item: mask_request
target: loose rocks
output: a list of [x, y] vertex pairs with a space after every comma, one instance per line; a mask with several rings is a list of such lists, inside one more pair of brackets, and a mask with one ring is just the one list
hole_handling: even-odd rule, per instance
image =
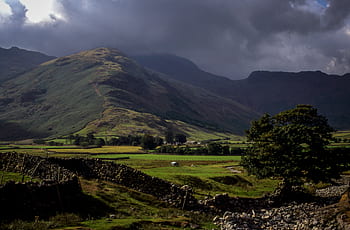
[[344, 193], [348, 187], [344, 185], [339, 186], [334, 186], [317, 191], [319, 198], [312, 202], [298, 203], [294, 202], [278, 207], [268, 207], [264, 209], [258, 206], [256, 209], [252, 208], [248, 211], [243, 212], [241, 211], [227, 211], [222, 217], [216, 216], [213, 221], [216, 225], [220, 226], [222, 230], [241, 230], [262, 229], [279, 230], [284, 229], [307, 230], [332, 230], [343, 229], [338, 226], [337, 217], [339, 220], [339, 209], [336, 203], [340, 200], [340, 195]]
[[296, 229], [300, 230], [307, 229], [332, 230], [337, 229], [337, 224], [335, 219], [329, 220], [324, 219], [327, 215], [331, 215], [322, 205], [314, 203], [307, 203], [299, 204], [293, 203], [287, 206], [283, 206], [266, 210], [267, 209], [253, 210], [249, 213], [243, 212], [226, 212], [222, 218], [218, 217], [214, 218], [214, 223], [218, 225], [223, 229], [228, 230], [233, 230], [269, 229], [273, 230], [290, 229]]

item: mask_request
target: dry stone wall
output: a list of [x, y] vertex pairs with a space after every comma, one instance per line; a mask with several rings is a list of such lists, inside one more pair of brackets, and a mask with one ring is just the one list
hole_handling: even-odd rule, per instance
[[60, 182], [61, 181], [68, 181], [73, 179], [76, 175], [72, 172], [56, 164], [54, 164], [47, 158], [39, 157], [26, 154], [20, 154], [13, 152], [11, 153], [4, 153], [0, 154], [0, 171], [6, 171], [15, 172], [24, 174], [34, 178], [40, 178], [41, 180], [54, 181]]
[[174, 184], [156, 177], [150, 176], [140, 171], [124, 165], [113, 163], [115, 162], [104, 161], [97, 159], [75, 159], [49, 158], [51, 162], [76, 173], [77, 175], [88, 178], [93, 178], [108, 181], [148, 194], [152, 195], [177, 207], [192, 209], [196, 208], [198, 204], [197, 200], [192, 195], [190, 190], [182, 188]]
[[187, 188], [182, 188], [170, 182], [154, 177], [148, 175], [127, 166], [97, 159], [84, 159], [70, 158], [66, 159], [60, 158], [46, 158], [24, 154], [11, 153], [0, 154], [0, 170], [5, 171], [18, 172], [35, 178], [39, 178], [45, 181], [53, 181], [58, 183], [62, 183], [71, 181], [79, 175], [86, 178], [103, 180], [112, 182], [148, 194], [152, 195], [176, 207], [188, 209], [193, 209], [198, 208], [198, 202], [191, 193], [191, 190]]
[[58, 182], [47, 181], [43, 182], [31, 182], [21, 183], [9, 182], [0, 187], [0, 220], [8, 220], [20, 218], [23, 219], [34, 219], [34, 216], [38, 216], [41, 218], [45, 218], [56, 214], [56, 212], [68, 212], [77, 211], [79, 208], [79, 204], [82, 200], [83, 195], [76, 177], [75, 179], [70, 180], [58, 183]]
[[11, 153], [0, 154], [0, 170], [3, 171], [15, 172], [35, 178], [41, 179], [41, 182], [31, 182], [21, 183], [9, 182], [4, 185], [0, 186], [0, 220], [9, 220], [17, 218], [27, 218], [31, 219], [35, 216], [46, 217], [53, 215], [57, 212], [73, 211], [79, 209], [80, 204], [84, 197], [78, 178], [74, 173], [48, 161], [48, 159], [40, 157], [23, 154]]

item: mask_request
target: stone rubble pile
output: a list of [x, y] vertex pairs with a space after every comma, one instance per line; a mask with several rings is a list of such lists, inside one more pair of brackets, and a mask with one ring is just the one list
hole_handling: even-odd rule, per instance
[[253, 210], [249, 213], [233, 212], [226, 212], [222, 218], [218, 217], [214, 218], [214, 223], [218, 225], [223, 229], [228, 230], [241, 230], [264, 229], [278, 230], [285, 229], [296, 229], [305, 230], [303, 229], [333, 230], [337, 229], [337, 224], [335, 219], [327, 220], [324, 217], [328, 215], [332, 217], [328, 211], [323, 209], [324, 206], [316, 203], [304, 203], [300, 204], [292, 203], [288, 205], [276, 208], [268, 209]]
[[324, 189], [318, 190], [316, 194], [320, 197], [313, 202], [298, 203], [294, 202], [277, 207], [272, 207], [260, 208], [258, 205], [256, 209], [251, 209], [245, 212], [239, 211], [226, 211], [222, 217], [218, 216], [214, 218], [213, 222], [223, 230], [243, 230], [262, 229], [279, 230], [283, 229], [304, 230], [335, 230], [340, 229], [337, 221], [337, 217], [339, 213], [335, 203], [339, 201], [341, 195], [347, 190], [348, 186], [344, 185], [339, 186], [334, 186]]
[[316, 196], [321, 197], [329, 198], [332, 197], [336, 197], [337, 199], [347, 190], [349, 186], [347, 185], [341, 185], [337, 186], [332, 186], [322, 189], [317, 189], [316, 192]]

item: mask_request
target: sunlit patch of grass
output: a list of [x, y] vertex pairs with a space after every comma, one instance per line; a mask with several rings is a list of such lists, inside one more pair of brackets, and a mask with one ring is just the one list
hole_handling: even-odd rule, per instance
[[337, 138], [350, 139], [350, 130], [347, 130], [343, 131], [338, 131], [334, 133], [333, 132], [333, 137]]
[[90, 122], [81, 130], [76, 133], [81, 135], [85, 135], [88, 133], [93, 132], [97, 135], [95, 136], [104, 137], [134, 135], [142, 135], [146, 133], [156, 136], [164, 137], [165, 132], [169, 126], [173, 127], [177, 132], [186, 134], [188, 140], [193, 141], [200, 141], [214, 139], [220, 139], [243, 140], [243, 137], [229, 133], [223, 133], [217, 132], [203, 128], [178, 120], [167, 120], [150, 113], [145, 113], [123, 108], [108, 108], [102, 113], [102, 117]]
[[[137, 146], [104, 146], [100, 148], [82, 149], [50, 149], [48, 150], [57, 153], [83, 153], [98, 154], [117, 153], [142, 153], [144, 152], [141, 147]], [[114, 155], [112, 154], [111, 154], [112, 156]]]
[[104, 158], [109, 159], [125, 157], [129, 157], [130, 159], [141, 160], [153, 160], [174, 161], [211, 161], [215, 162], [230, 161], [237, 161], [241, 159], [241, 157], [239, 156], [220, 156], [198, 155], [174, 155], [152, 154], [120, 154], [116, 155], [112, 154], [105, 154], [96, 156], [95, 157], [103, 159]]
[[184, 224], [189, 222], [201, 225], [210, 225], [212, 217], [205, 214], [195, 214], [190, 212], [184, 211], [170, 207], [165, 203], [156, 199], [155, 197], [132, 190], [109, 182], [81, 179], [81, 184], [84, 192], [106, 203], [114, 209], [114, 212], [109, 214], [113, 215], [113, 218], [107, 217], [95, 220], [86, 220], [81, 223], [82, 226], [97, 230], [106, 229], [134, 229], [138, 227], [137, 229], [159, 229], [160, 226], [163, 229], [184, 229]]
[[0, 184], [4, 184], [9, 181], [21, 182], [34, 181], [39, 181], [38, 179], [34, 179], [28, 176], [18, 173], [10, 172], [0, 171]]
[[[152, 168], [152, 167], [142, 169], [139, 169], [150, 175], [158, 177], [172, 182], [179, 185], [190, 185], [197, 194], [197, 198], [201, 199], [208, 194], [214, 194], [227, 193], [232, 196], [249, 197], [259, 197], [269, 192], [272, 192], [276, 187], [279, 181], [270, 179], [260, 180], [256, 179], [255, 177], [246, 175], [240, 167], [238, 166], [238, 162], [225, 162], [227, 163], [211, 162], [208, 164], [200, 165], [193, 162], [194, 166], [182, 165], [180, 161], [180, 167], [173, 167], [169, 166]], [[212, 178], [216, 178], [219, 177], [234, 177], [239, 181], [235, 184], [229, 184]], [[243, 173], [233, 173], [226, 167], [233, 166], [241, 169]]]

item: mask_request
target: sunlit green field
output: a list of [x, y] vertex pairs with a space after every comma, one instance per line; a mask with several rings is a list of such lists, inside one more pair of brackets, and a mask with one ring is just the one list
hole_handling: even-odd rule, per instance
[[[255, 177], [247, 175], [239, 164], [240, 160], [240, 156], [199, 156], [177, 155], [145, 154], [109, 154], [105, 155], [97, 155], [92, 157], [111, 160], [116, 159], [115, 162], [129, 166], [142, 171], [147, 174], [167, 180], [179, 185], [190, 185], [196, 193], [197, 198], [203, 198], [209, 194], [213, 195], [223, 193], [227, 193], [232, 196], [251, 197], [258, 197], [274, 190], [277, 185], [278, 181], [269, 179], [263, 180], [257, 180]], [[175, 161], [179, 163], [178, 167], [171, 166], [171, 161]], [[127, 157], [130, 159], [117, 159]]]
[[350, 139], [350, 131], [348, 130], [346, 131], [338, 131], [334, 133], [333, 132], [333, 137], [337, 138]]
[[[207, 164], [192, 162], [192, 165], [185, 165], [181, 166], [181, 161], [179, 167], [166, 166], [154, 168], [140, 169], [149, 175], [158, 177], [180, 185], [188, 185], [192, 187], [198, 198], [203, 198], [208, 194], [212, 195], [224, 193], [227, 193], [232, 196], [249, 197], [258, 197], [264, 195], [265, 193], [273, 191], [278, 182], [273, 180], [258, 180], [254, 177], [249, 176], [244, 173], [243, 169], [239, 166], [239, 162], [208, 162]], [[237, 170], [233, 173], [231, 169]]]
[[219, 156], [197, 155], [174, 155], [154, 154], [104, 154], [100, 155], [92, 156], [97, 158], [104, 159], [102, 158], [108, 159], [128, 157], [132, 160], [151, 160], [172, 161], [237, 161], [241, 159], [241, 157], [239, 156]]
[[24, 182], [31, 181], [29, 180], [38, 181], [38, 179], [34, 179], [28, 176], [23, 175], [19, 173], [9, 172], [0, 171], [0, 184], [4, 184], [9, 181]]
[[58, 153], [84, 153], [97, 154], [116, 153], [142, 153], [144, 152], [141, 147], [137, 146], [104, 146], [100, 148], [82, 149], [51, 149], [50, 147], [49, 151], [55, 152]]

